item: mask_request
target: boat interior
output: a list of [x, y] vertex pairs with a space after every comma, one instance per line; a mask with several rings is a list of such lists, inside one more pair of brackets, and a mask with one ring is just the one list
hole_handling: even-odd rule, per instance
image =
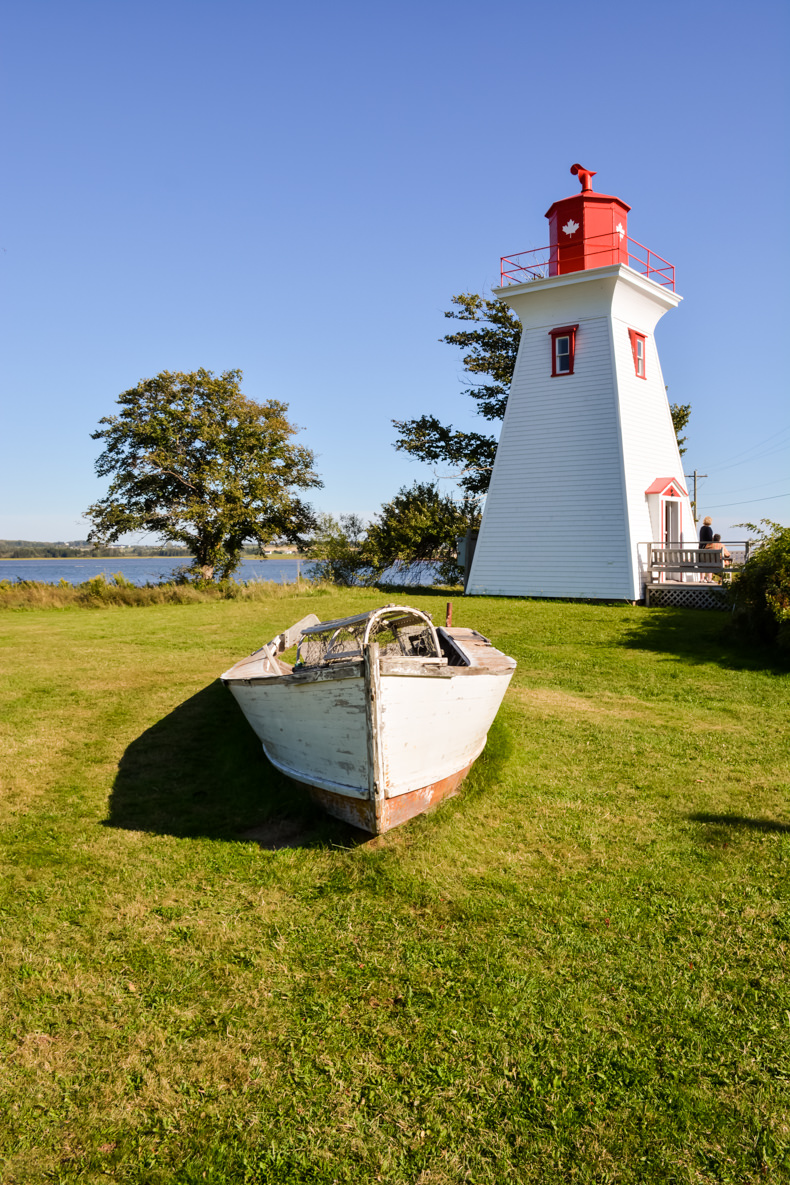
[[[301, 620], [223, 674], [222, 679], [273, 677], [361, 660], [367, 647], [375, 644], [381, 657], [419, 659], [424, 664], [462, 668], [480, 665], [484, 651], [497, 653], [486, 639], [476, 631], [464, 628], [436, 627], [428, 614], [405, 606], [389, 605], [380, 609], [342, 619], [322, 622], [313, 614]], [[280, 657], [296, 644], [298, 650], [292, 666]]]

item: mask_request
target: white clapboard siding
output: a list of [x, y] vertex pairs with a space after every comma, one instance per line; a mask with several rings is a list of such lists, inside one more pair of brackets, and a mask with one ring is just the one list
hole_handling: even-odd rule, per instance
[[[673, 477], [685, 489], [685, 479], [654, 336], [648, 332], [646, 343], [646, 379], [635, 376], [628, 328], [635, 328], [645, 333], [635, 320], [638, 313], [635, 309], [632, 321], [619, 317], [613, 318], [613, 343], [618, 382], [625, 482], [629, 511], [628, 516], [631, 554], [636, 564], [636, 578], [638, 588], [643, 576], [638, 567], [638, 545], [646, 541], [659, 542], [663, 540], [663, 525], [659, 520], [659, 500], [645, 497], [645, 491], [658, 477]], [[696, 542], [696, 532], [689, 499], [681, 499], [679, 537], [671, 542]]]
[[[638, 544], [656, 538], [645, 491], [658, 477], [673, 477], [682, 482], [682, 469], [653, 337], [655, 322], [680, 299], [620, 264], [532, 282], [497, 291], [522, 319], [522, 337], [467, 593], [637, 600], [641, 595]], [[578, 323], [573, 376], [551, 377], [551, 328]], [[628, 328], [647, 334], [646, 380], [635, 376]], [[683, 522], [692, 522], [686, 505]]]

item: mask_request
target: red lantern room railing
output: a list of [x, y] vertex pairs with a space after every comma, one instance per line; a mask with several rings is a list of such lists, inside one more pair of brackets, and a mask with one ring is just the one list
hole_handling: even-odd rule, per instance
[[[612, 233], [602, 235], [590, 236], [584, 240], [587, 262], [576, 267], [568, 266], [560, 268], [556, 246], [549, 246], [501, 258], [501, 285], [506, 286], [597, 266], [607, 266], [614, 262], [621, 262], [663, 286], [675, 291], [675, 267], [653, 251], [637, 241], [627, 236], [615, 246]], [[619, 258], [613, 259], [615, 252]]]

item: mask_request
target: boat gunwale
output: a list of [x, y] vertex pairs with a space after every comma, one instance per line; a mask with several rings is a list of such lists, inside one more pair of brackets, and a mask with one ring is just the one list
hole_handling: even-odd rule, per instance
[[[366, 656], [371, 645], [370, 633], [375, 621], [407, 614], [423, 619], [433, 637], [436, 654], [431, 656], [403, 655], [377, 655], [378, 669], [382, 675], [451, 678], [462, 673], [487, 674], [511, 674], [517, 665], [514, 659], [500, 651], [479, 631], [467, 628], [436, 627], [428, 613], [411, 607], [392, 603], [381, 608], [341, 619], [319, 622], [314, 614], [309, 615], [248, 656], [239, 660], [219, 677], [225, 686], [238, 685], [248, 686], [306, 684], [324, 680], [352, 678], [364, 672]], [[293, 639], [294, 632], [299, 631], [299, 642], [305, 637], [322, 633], [337, 633], [343, 626], [366, 622], [361, 651], [353, 652], [316, 665], [290, 667], [277, 657]], [[244, 671], [259, 657], [263, 664], [277, 664], [279, 670], [246, 675]], [[441, 638], [450, 644], [460, 662], [451, 662], [442, 653]], [[483, 654], [475, 653], [476, 645], [470, 650], [469, 642], [483, 642]], [[314, 624], [303, 627], [303, 622], [314, 619]]]
[[232, 677], [228, 671], [220, 679], [226, 687], [234, 684], [257, 685], [307, 684], [324, 681], [348, 679], [356, 677], [363, 678], [364, 666], [362, 659], [350, 661], [323, 666], [307, 667], [292, 670], [287, 673], [269, 675], [265, 674], [245, 677], [240, 674]]
[[[498, 677], [511, 676], [516, 668], [515, 660], [510, 659], [508, 665], [494, 665], [460, 666], [440, 665], [434, 660], [424, 660], [401, 657], [383, 657], [379, 659], [381, 677], [407, 677], [448, 679], [464, 677], [494, 676]], [[361, 659], [349, 663], [305, 668], [278, 675], [268, 675], [223, 677], [222, 682], [227, 686], [234, 685], [257, 686], [307, 685], [318, 682], [363, 677], [365, 665]], [[510, 656], [502, 655], [506, 660]]]

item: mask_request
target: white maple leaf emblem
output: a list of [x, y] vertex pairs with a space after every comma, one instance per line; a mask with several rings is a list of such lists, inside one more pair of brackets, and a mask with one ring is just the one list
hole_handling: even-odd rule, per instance
[[615, 229], [619, 236], [621, 241], [624, 237], [625, 233], [622, 223], [618, 223], [617, 227]]
[[571, 218], [565, 225], [562, 229], [566, 234], [570, 236], [574, 234], [576, 230], [578, 230], [579, 226], [580, 225], [573, 220]]

